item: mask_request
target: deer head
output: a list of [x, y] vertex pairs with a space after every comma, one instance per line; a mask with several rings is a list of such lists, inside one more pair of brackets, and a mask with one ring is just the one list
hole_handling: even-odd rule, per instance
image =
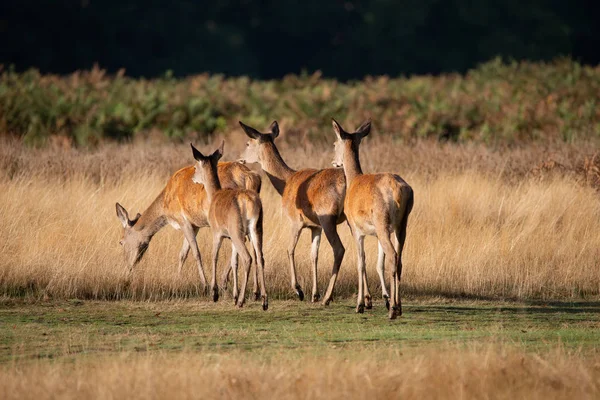
[[123, 247], [125, 259], [130, 271], [140, 261], [147, 249], [151, 238], [147, 236], [135, 228], [136, 224], [141, 216], [139, 213], [133, 219], [129, 219], [128, 213], [125, 208], [118, 203], [116, 203], [116, 213], [123, 227], [123, 234], [119, 244]]
[[273, 121], [269, 128], [270, 133], [262, 133], [255, 129], [239, 121], [240, 125], [250, 140], [246, 143], [246, 148], [238, 161], [242, 163], [261, 163], [261, 156], [260, 145], [264, 143], [272, 143], [278, 136], [280, 131], [277, 121]]
[[211, 155], [207, 156], [204, 155], [190, 143], [192, 150], [194, 158], [197, 162], [195, 166], [195, 171], [194, 175], [192, 179], [194, 183], [207, 185], [206, 184], [213, 170], [216, 174], [218, 162], [223, 155], [224, 145], [224, 140], [220, 146]]
[[358, 152], [358, 147], [363, 138], [369, 134], [371, 127], [371, 121], [369, 120], [365, 122], [353, 133], [346, 132], [336, 120], [332, 118], [332, 125], [337, 138], [336, 142], [334, 144], [334, 158], [332, 164], [335, 167], [343, 167], [343, 162], [344, 146], [352, 146], [356, 153]]

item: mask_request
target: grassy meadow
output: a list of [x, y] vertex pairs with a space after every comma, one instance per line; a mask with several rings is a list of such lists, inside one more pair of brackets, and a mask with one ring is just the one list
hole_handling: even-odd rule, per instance
[[[424, 398], [598, 398], [600, 394], [600, 157], [597, 70], [564, 60], [550, 65], [489, 63], [464, 76], [373, 78], [344, 84], [314, 76], [264, 82], [203, 76], [180, 80], [135, 81], [123, 76], [108, 77], [97, 69], [64, 77], [4, 71], [0, 80], [0, 276], [0, 398], [125, 398], [205, 397], [350, 398], [361, 396]], [[193, 161], [187, 140], [206, 151], [226, 139], [224, 160], [235, 160], [244, 148], [246, 137], [236, 125], [238, 118], [263, 130], [276, 117], [283, 133], [276, 141], [283, 157], [292, 168], [328, 167], [332, 161], [334, 135], [328, 119], [333, 115], [349, 128], [372, 116], [374, 129], [360, 146], [363, 171], [399, 173], [415, 190], [415, 205], [409, 220], [402, 275], [403, 317], [388, 321], [375, 269], [377, 247], [374, 238], [366, 238], [367, 270], [374, 308], [356, 315], [356, 251], [346, 223], [337, 227], [346, 250], [331, 306], [298, 301], [289, 283], [287, 219], [281, 214], [280, 198], [264, 174], [261, 196], [265, 212], [264, 249], [269, 309], [266, 313], [252, 300], [240, 311], [226, 292], [215, 305], [205, 294], [190, 256], [180, 277], [176, 268], [183, 235], [168, 225], [154, 237], [143, 260], [128, 275], [119, 241], [122, 229], [114, 210], [118, 201], [132, 214], [145, 211], [175, 171]], [[310, 300], [310, 234], [304, 232], [295, 251], [299, 283]], [[319, 290], [323, 296], [334, 257], [325, 237], [319, 253]], [[210, 278], [211, 235], [206, 227], [197, 234], [206, 272]], [[226, 241], [219, 262], [219, 275], [229, 260], [229, 245]]]

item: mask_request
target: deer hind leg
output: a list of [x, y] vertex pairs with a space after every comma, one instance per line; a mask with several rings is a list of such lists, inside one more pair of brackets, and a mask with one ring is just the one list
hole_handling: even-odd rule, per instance
[[291, 228], [291, 237], [289, 246], [288, 251], [288, 257], [290, 265], [291, 280], [291, 284], [292, 288], [297, 294], [300, 300], [303, 301], [304, 299], [304, 294], [300, 286], [297, 281], [297, 278], [295, 264], [295, 250], [300, 234], [302, 227], [295, 224]]
[[180, 225], [184, 234], [184, 235], [190, 246], [190, 249], [196, 261], [199, 274], [205, 293], [208, 289], [206, 277], [204, 272], [200, 253], [198, 247], [196, 239], [196, 234], [197, 230], [195, 230], [190, 223], [186, 221]]
[[357, 265], [358, 287], [358, 291], [356, 313], [364, 313], [365, 304], [364, 287], [366, 286], [364, 282], [365, 275], [365, 262], [364, 239], [364, 235], [355, 232], [355, 236], [357, 251]]
[[320, 295], [318, 291], [318, 284], [317, 282], [318, 278], [317, 274], [318, 254], [321, 240], [322, 228], [318, 227], [311, 227], [311, 238], [312, 242], [311, 247], [312, 281], [313, 279], [312, 296], [312, 302], [318, 302], [320, 298]]
[[328, 305], [332, 298], [334, 288], [342, 261], [345, 253], [345, 249], [340, 239], [336, 229], [337, 223], [337, 216], [323, 216], [318, 219], [333, 250], [334, 256], [334, 262], [332, 270], [332, 275], [323, 301], [323, 305]]
[[219, 296], [219, 291], [216, 280], [217, 272], [217, 268], [218, 256], [220, 248], [222, 243], [223, 237], [220, 235], [213, 236], [212, 268], [211, 288], [213, 295], [213, 301], [217, 303]]
[[[258, 301], [261, 297], [261, 293], [259, 290], [259, 277], [257, 265], [257, 253], [255, 248], [253, 246], [253, 250], [251, 253], [252, 258], [252, 262], [251, 263], [255, 266], [253, 276], [253, 287], [254, 301]], [[261, 247], [262, 249], [262, 244]]]
[[407, 214], [403, 219], [395, 233], [394, 238], [394, 247], [397, 254], [397, 262], [396, 266], [397, 272], [397, 284], [395, 292], [396, 300], [398, 307], [398, 315], [401, 316], [402, 314], [401, 298], [400, 293], [400, 286], [402, 270], [402, 255], [406, 237], [407, 219]]
[[389, 308], [389, 319], [395, 319], [398, 315], [398, 302], [397, 304], [398, 297], [396, 293], [397, 285], [397, 255], [390, 238], [390, 232], [386, 229], [377, 229], [377, 237], [381, 246], [382, 246], [391, 276], [390, 283], [390, 292], [391, 304]]
[[236, 269], [237, 269], [238, 262], [237, 257], [237, 252], [235, 252], [233, 247], [232, 245], [231, 254], [231, 260], [229, 265], [228, 265], [223, 273], [222, 280], [222, 286], [223, 290], [226, 290], [228, 285], [229, 277], [231, 271], [232, 271], [234, 264]]
[[255, 258], [256, 263], [255, 268], [258, 272], [254, 275], [260, 278], [260, 297], [262, 300], [262, 307], [265, 312], [268, 308], [268, 299], [266, 291], [264, 272], [264, 260], [262, 248], [263, 237], [262, 224], [262, 212], [256, 227], [251, 227], [250, 232], [250, 238], [254, 250]]
[[384, 267], [385, 259], [385, 255], [382, 245], [378, 242], [378, 257], [377, 261], [376, 268], [380, 281], [381, 288], [382, 292], [382, 297], [385, 301], [386, 307], [389, 310], [390, 305], [389, 300], [389, 294], [386, 285], [384, 275], [385, 268]]
[[363, 276], [364, 294], [365, 308], [368, 309], [372, 309], [372, 297], [369, 290], [368, 285], [368, 283], [366, 271], [366, 261], [363, 270]]
[[[234, 299], [236, 299], [238, 307], [243, 307], [245, 300], [245, 293], [250, 271], [252, 258], [246, 247], [244, 238], [243, 233], [237, 232], [231, 237], [232, 242], [232, 246], [234, 246], [240, 257], [240, 259], [244, 268], [244, 278], [242, 281], [239, 293], [237, 296], [234, 293]], [[237, 291], [237, 279], [234, 275], [234, 290]]]

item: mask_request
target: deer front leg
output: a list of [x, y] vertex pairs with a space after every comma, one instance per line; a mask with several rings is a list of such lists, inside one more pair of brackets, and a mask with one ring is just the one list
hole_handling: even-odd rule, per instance
[[194, 229], [190, 223], [186, 221], [180, 225], [185, 237], [190, 245], [190, 249], [196, 261], [201, 281], [204, 287], [204, 291], [207, 292], [208, 287], [205, 275], [203, 268], [201, 257], [198, 247], [196, 239], [196, 233]]
[[318, 219], [333, 250], [334, 256], [334, 262], [332, 270], [332, 274], [329, 283], [325, 296], [322, 302], [323, 305], [328, 305], [332, 298], [334, 288], [342, 261], [345, 253], [345, 249], [340, 239], [336, 229], [337, 223], [337, 216], [324, 216]]
[[190, 247], [189, 243], [185, 237], [184, 237], [182, 246], [179, 255], [178, 272], [178, 274], [180, 277], [182, 273], [182, 269], [189, 252], [190, 248]]
[[295, 264], [295, 250], [299, 237], [302, 227], [294, 225], [291, 228], [291, 237], [289, 246], [288, 251], [288, 257], [290, 265], [291, 283], [292, 289], [295, 290], [300, 300], [303, 301], [304, 299], [304, 294], [300, 286], [297, 281], [296, 271]]

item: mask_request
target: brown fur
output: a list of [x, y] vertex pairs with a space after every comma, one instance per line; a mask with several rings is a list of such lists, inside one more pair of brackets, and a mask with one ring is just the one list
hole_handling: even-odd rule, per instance
[[[262, 226], [263, 222], [262, 204], [258, 193], [245, 189], [222, 189], [217, 171], [217, 162], [222, 157], [223, 145], [210, 156], [205, 156], [192, 146], [194, 157], [197, 161], [193, 178], [193, 182], [203, 184], [209, 204], [208, 219], [213, 235], [213, 249], [212, 266], [213, 272], [211, 286], [213, 293], [213, 300], [217, 301], [219, 296], [216, 278], [218, 255], [223, 238], [230, 238], [232, 242], [233, 297], [238, 306], [242, 307], [245, 301], [245, 291], [251, 266], [252, 258], [245, 245], [245, 240], [248, 236], [254, 250], [256, 266], [255, 270], [260, 278], [261, 294], [264, 310], [268, 309], [268, 302], [264, 279], [264, 264], [262, 248], [263, 232]], [[236, 253], [240, 256], [246, 274], [238, 294]]]
[[[164, 225], [169, 224], [183, 231], [185, 237], [179, 258], [179, 274], [191, 248], [197, 264], [202, 283], [206, 286], [206, 280], [195, 236], [199, 228], [209, 226], [207, 217], [209, 206], [204, 186], [193, 183], [192, 178], [195, 171], [194, 166], [187, 166], [174, 173], [163, 190], [146, 210], [138, 217], [130, 220], [127, 211], [117, 202], [117, 215], [124, 226], [122, 243], [130, 271], [136, 263], [140, 261], [152, 238]], [[223, 162], [218, 165], [219, 174], [223, 182], [223, 186], [229, 188], [242, 187], [259, 191], [261, 184], [260, 177], [242, 164], [234, 162]]]
[[274, 142], [279, 133], [278, 122], [273, 122], [270, 129], [272, 133], [262, 133], [240, 122], [240, 124], [250, 139], [241, 161], [250, 162], [259, 162], [275, 188], [282, 197], [282, 207], [290, 222], [291, 236], [288, 252], [291, 274], [291, 285], [302, 301], [304, 294], [297, 280], [295, 268], [295, 248], [301, 231], [305, 228], [311, 229], [312, 240], [311, 259], [313, 275], [312, 301], [317, 302], [320, 297], [317, 286], [317, 265], [321, 234], [323, 230], [334, 252], [334, 263], [330, 280], [323, 302], [327, 305], [331, 300], [336, 280], [345, 251], [336, 229], [336, 225], [344, 221], [344, 199], [346, 187], [343, 170], [339, 168], [293, 170], [284, 162]]
[[413, 206], [413, 190], [400, 176], [388, 173], [370, 174], [362, 174], [359, 158], [359, 147], [361, 140], [370, 132], [370, 122], [364, 124], [353, 134], [347, 133], [334, 119], [333, 126], [338, 138], [334, 164], [342, 163], [347, 183], [347, 189], [344, 207], [348, 221], [357, 245], [358, 257], [358, 287], [357, 312], [362, 313], [365, 306], [365, 298], [370, 301], [365, 265], [364, 239], [366, 235], [376, 236], [379, 242], [379, 247], [384, 253], [384, 258], [380, 255], [377, 268], [382, 284], [384, 297], [387, 297], [383, 272], [383, 262], [387, 259], [391, 277], [390, 289], [391, 293], [391, 306], [389, 306], [389, 318], [393, 319], [402, 314], [399, 288], [402, 266], [401, 257], [406, 235], [406, 229], [408, 218]]

